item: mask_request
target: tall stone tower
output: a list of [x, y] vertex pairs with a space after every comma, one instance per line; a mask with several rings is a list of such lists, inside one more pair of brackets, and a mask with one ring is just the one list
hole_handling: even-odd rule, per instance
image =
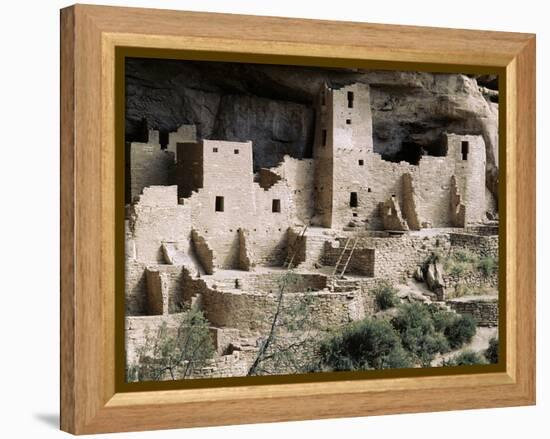
[[367, 165], [367, 154], [373, 152], [372, 121], [369, 86], [365, 84], [357, 83], [339, 88], [330, 88], [325, 85], [320, 92], [317, 105], [317, 124], [314, 149], [314, 156], [316, 164], [315, 187], [316, 204], [315, 223], [324, 227], [343, 228], [356, 218], [360, 218], [361, 198], [366, 197]]
[[454, 170], [455, 179], [453, 183], [457, 186], [453, 189], [460, 197], [460, 202], [464, 207], [464, 217], [453, 225], [463, 227], [469, 224], [473, 224], [483, 222], [486, 218], [486, 187], [485, 180], [486, 158], [486, 148], [482, 136], [476, 135], [467, 135], [445, 134], [448, 149], [447, 156], [455, 163]]

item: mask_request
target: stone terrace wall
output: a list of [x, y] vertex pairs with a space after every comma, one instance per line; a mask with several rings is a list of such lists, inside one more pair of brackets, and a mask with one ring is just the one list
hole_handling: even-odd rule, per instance
[[464, 232], [467, 233], [484, 236], [489, 236], [498, 235], [499, 231], [499, 225], [497, 224], [489, 224], [491, 225], [473, 226], [468, 226], [466, 227]]
[[[349, 273], [356, 273], [363, 270], [360, 274], [388, 280], [399, 281], [404, 277], [411, 276], [417, 266], [422, 265], [431, 253], [435, 251], [448, 251], [450, 243], [449, 237], [446, 233], [433, 236], [412, 236], [405, 234], [400, 236], [395, 236], [390, 238], [364, 237], [359, 238], [354, 254], [350, 263], [353, 267]], [[339, 238], [341, 248], [334, 248], [327, 244], [324, 261], [325, 265], [334, 265], [344, 245], [345, 238]]]
[[[209, 321], [215, 326], [236, 328], [249, 335], [266, 333], [270, 328], [271, 320], [276, 308], [276, 295], [224, 292], [212, 290], [208, 290], [202, 294], [202, 306]], [[304, 300], [306, 294], [313, 300], [308, 304], [306, 313], [310, 314], [317, 325], [324, 328], [338, 326], [364, 317], [365, 313], [363, 298], [360, 292], [334, 293], [321, 291], [309, 293], [292, 293], [284, 297], [286, 306], [293, 306], [298, 301]]]
[[499, 314], [499, 309], [498, 298], [492, 299], [455, 299], [446, 301], [447, 305], [448, 305], [459, 314], [469, 314], [473, 316], [479, 326], [487, 326], [489, 327], [498, 326]]
[[218, 378], [231, 377], [246, 376], [250, 367], [254, 361], [257, 355], [257, 349], [248, 349], [246, 350], [238, 350], [234, 351], [229, 355], [224, 355], [211, 360], [208, 365], [199, 370], [195, 370], [189, 378], [191, 379], [208, 378]]
[[[359, 240], [352, 256], [346, 273], [372, 277], [375, 275], [375, 250], [370, 247], [365, 247], [363, 242]], [[330, 266], [335, 266], [344, 248], [346, 240], [345, 238], [338, 238], [337, 241], [339, 245], [335, 246], [333, 241], [326, 241], [323, 261], [323, 265]], [[347, 250], [345, 257], [350, 253]], [[349, 245], [354, 244], [351, 240]]]
[[136, 349], [144, 344], [147, 332], [152, 336], [154, 335], [162, 323], [166, 323], [168, 329], [173, 330], [177, 329], [180, 323], [181, 314], [168, 314], [170, 315], [147, 316], [126, 316], [125, 321], [125, 345], [127, 361], [127, 364], [132, 364], [137, 360], [136, 355]]
[[496, 235], [483, 236], [466, 233], [450, 233], [450, 239], [453, 247], [466, 249], [476, 254], [481, 257], [493, 257], [498, 259], [499, 243], [499, 237]]

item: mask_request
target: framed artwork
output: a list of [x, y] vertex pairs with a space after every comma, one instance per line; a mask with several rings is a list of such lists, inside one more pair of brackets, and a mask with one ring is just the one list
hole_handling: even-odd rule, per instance
[[535, 400], [535, 36], [523, 34], [78, 5], [61, 10], [61, 429], [76, 434], [534, 404]]

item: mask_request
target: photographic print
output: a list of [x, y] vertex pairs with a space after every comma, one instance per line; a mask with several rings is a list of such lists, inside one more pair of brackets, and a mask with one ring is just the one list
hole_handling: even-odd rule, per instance
[[125, 58], [125, 337], [127, 382], [284, 375], [496, 364], [499, 356], [499, 245], [498, 76], [379, 70], [137, 58]]

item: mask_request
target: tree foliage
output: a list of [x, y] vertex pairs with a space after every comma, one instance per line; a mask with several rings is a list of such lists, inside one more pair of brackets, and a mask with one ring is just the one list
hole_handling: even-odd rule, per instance
[[137, 361], [128, 368], [127, 373], [128, 381], [153, 381], [167, 379], [177, 380], [187, 378], [200, 368], [205, 366], [215, 353], [209, 329], [209, 323], [201, 311], [193, 308], [182, 314], [177, 328], [171, 330], [164, 321], [153, 334], [146, 330], [145, 341], [137, 350]]
[[[279, 277], [274, 312], [267, 319], [269, 330], [260, 340], [258, 352], [248, 371], [247, 376], [298, 373], [308, 372], [313, 363], [319, 341], [317, 335], [317, 326], [310, 312], [310, 307], [314, 299], [313, 295], [306, 287], [302, 287], [302, 277], [289, 270]], [[290, 291], [304, 290], [296, 294]]]

